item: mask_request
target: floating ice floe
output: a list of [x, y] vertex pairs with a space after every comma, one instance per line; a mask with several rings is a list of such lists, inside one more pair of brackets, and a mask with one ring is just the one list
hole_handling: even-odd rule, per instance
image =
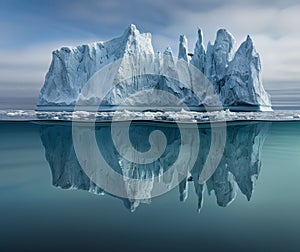
[[283, 110], [259, 112], [232, 112], [228, 110], [223, 111], [203, 112], [187, 111], [182, 109], [181, 111], [177, 111], [153, 112], [149, 111], [145, 112], [140, 112], [125, 110], [110, 112], [92, 112], [82, 111], [68, 112], [64, 111], [60, 112], [55, 112], [45, 111], [43, 112], [31, 110], [0, 110], [0, 120], [3, 121], [74, 121], [90, 122], [94, 121], [99, 122], [122, 121], [146, 121], [144, 120], [162, 122], [202, 123], [232, 121], [300, 121], [300, 110]]

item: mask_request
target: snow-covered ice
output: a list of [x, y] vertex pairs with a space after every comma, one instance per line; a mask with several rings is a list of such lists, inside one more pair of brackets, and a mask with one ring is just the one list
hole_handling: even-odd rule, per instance
[[[206, 50], [203, 45], [202, 31], [198, 29], [198, 39], [193, 54], [188, 52], [187, 39], [184, 35], [180, 35], [179, 46], [179, 52], [177, 64], [171, 49], [167, 48], [163, 54], [154, 52], [152, 45], [150, 33], [140, 33], [135, 25], [130, 25], [121, 36], [106, 42], [99, 42], [73, 47], [64, 47], [53, 52], [52, 61], [39, 97], [38, 105], [39, 109], [47, 109], [51, 110], [51, 106], [74, 106], [79, 98], [85, 105], [96, 106], [100, 95], [92, 90], [81, 92], [88, 81], [100, 70], [113, 63], [118, 63], [114, 85], [105, 96], [102, 104], [112, 106], [119, 106], [126, 98], [131, 107], [143, 104], [151, 108], [156, 105], [166, 106], [153, 98], [155, 94], [152, 90], [157, 89], [169, 92], [177, 97], [187, 105], [199, 109], [204, 106], [214, 106], [218, 99], [224, 108], [236, 107], [238, 111], [240, 106], [247, 106], [251, 110], [263, 110], [270, 109], [271, 101], [262, 84], [260, 58], [254, 47], [252, 39], [248, 36], [235, 53], [234, 49], [235, 39], [226, 29], [219, 29], [214, 44], [209, 43]], [[211, 89], [202, 77], [195, 77], [196, 72], [193, 68], [198, 69], [198, 73], [203, 73], [213, 88]], [[190, 81], [188, 88], [182, 86], [181, 78], [184, 74], [184, 79]], [[145, 96], [133, 96], [138, 91], [148, 92]], [[95, 87], [98, 91], [103, 87]], [[134, 56], [134, 61], [129, 59]], [[175, 106], [180, 104], [169, 104]], [[162, 75], [167, 73], [167, 77]], [[129, 75], [129, 79], [125, 78]]]

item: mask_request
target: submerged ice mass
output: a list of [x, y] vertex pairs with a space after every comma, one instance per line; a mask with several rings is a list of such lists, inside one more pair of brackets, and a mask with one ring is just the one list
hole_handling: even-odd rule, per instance
[[[216, 100], [220, 100], [223, 107], [238, 110], [245, 110], [240, 107], [247, 107], [247, 110], [261, 110], [270, 109], [271, 105], [270, 97], [263, 88], [261, 76], [261, 64], [259, 55], [256, 51], [252, 39], [248, 36], [235, 53], [234, 49], [235, 39], [226, 29], [219, 29], [214, 44], [209, 42], [206, 51], [204, 47], [202, 31], [198, 29], [198, 39], [193, 53], [188, 53], [187, 39], [184, 35], [180, 35], [178, 61], [173, 57], [172, 50], [168, 47], [164, 53], [155, 53], [152, 45], [150, 33], [140, 33], [134, 25], [130, 25], [125, 31], [121, 37], [105, 42], [100, 42], [74, 47], [64, 47], [53, 52], [51, 65], [45, 79], [45, 83], [40, 92], [38, 103], [39, 108], [47, 106], [74, 106], [79, 98], [87, 105], [98, 105], [97, 94], [91, 90], [87, 93], [81, 93], [82, 89], [95, 73], [112, 63], [119, 61], [113, 88], [106, 95], [101, 105], [114, 106], [119, 106], [126, 100], [125, 104], [131, 107], [142, 106], [149, 108], [166, 106], [175, 107], [180, 105], [167, 100], [155, 99], [155, 90], [159, 89], [171, 93], [188, 106], [197, 110], [204, 106], [209, 107], [215, 106]], [[177, 80], [179, 71], [184, 73], [186, 79], [190, 79], [190, 86], [192, 91], [186, 88]], [[214, 93], [210, 90], [207, 83], [201, 78], [193, 78], [194, 68], [203, 74], [213, 87]], [[148, 63], [138, 69], [129, 59], [133, 56], [139, 61]], [[142, 90], [147, 95], [141, 96], [133, 94]], [[137, 75], [126, 80], [127, 73], [133, 73]]]
[[[208, 157], [211, 141], [211, 127], [199, 127], [200, 144], [201, 150], [198, 154], [196, 162], [190, 171], [186, 170], [185, 177], [179, 184], [179, 200], [184, 201], [188, 196], [189, 191], [194, 191], [198, 197], [197, 207], [199, 211], [202, 206], [206, 187], [209, 194], [214, 191], [219, 206], [227, 206], [234, 200], [239, 190], [249, 201], [252, 195], [255, 183], [261, 168], [261, 153], [264, 142], [271, 126], [271, 122], [258, 122], [235, 125], [230, 125], [227, 129], [227, 141], [221, 161], [212, 176], [203, 184], [198, 183], [201, 172]], [[179, 127], [166, 127], [162, 124], [148, 123], [133, 123], [130, 132], [134, 147], [138, 150], [144, 151], [149, 148], [148, 136], [155, 130], [162, 130], [168, 140], [164, 153], [154, 162], [147, 164], [141, 164], [131, 163], [117, 152], [111, 138], [110, 124], [97, 125], [95, 129], [95, 135], [99, 144], [99, 148], [108, 164], [117, 172], [123, 176], [123, 183], [114, 185], [118, 187], [127, 187], [128, 197], [120, 198], [129, 210], [134, 211], [140, 203], [150, 203], [154, 189], [153, 184], [157, 180], [166, 185], [171, 185], [179, 176], [178, 171], [167, 175], [163, 174], [178, 157], [181, 141]], [[40, 136], [45, 150], [45, 154], [51, 170], [53, 185], [64, 189], [84, 190], [96, 194], [107, 194], [104, 189], [97, 186], [86, 174], [79, 163], [74, 148], [72, 137], [72, 128], [70, 124], [59, 124], [43, 123], [40, 127]], [[137, 187], [127, 178], [142, 179], [147, 178], [149, 182], [142, 187]], [[129, 195], [141, 192], [145, 195], [145, 199], [131, 199]], [[186, 167], [191, 160], [186, 156], [179, 164]], [[92, 154], [92, 148], [86, 143], [87, 152]], [[99, 163], [97, 168], [102, 169], [105, 163]], [[126, 150], [131, 148], [125, 144], [121, 147]], [[82, 126], [82, 131], [93, 129]], [[184, 131], [190, 131], [190, 127], [186, 127]], [[108, 176], [105, 176], [109, 184]], [[91, 154], [89, 158], [95, 157]]]

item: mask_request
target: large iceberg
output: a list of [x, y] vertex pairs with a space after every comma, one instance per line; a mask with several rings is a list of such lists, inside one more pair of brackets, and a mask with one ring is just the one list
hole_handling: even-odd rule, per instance
[[[220, 107], [214, 103], [219, 99], [222, 107], [234, 110], [266, 110], [271, 108], [271, 101], [262, 84], [260, 58], [254, 47], [252, 39], [248, 36], [235, 53], [234, 48], [235, 41], [232, 35], [223, 28], [218, 31], [214, 44], [209, 42], [206, 51], [203, 45], [203, 38], [202, 31], [198, 29], [198, 39], [193, 53], [188, 53], [187, 39], [184, 35], [180, 36], [178, 60], [173, 56], [172, 51], [169, 47], [162, 53], [155, 53], [152, 45], [150, 33], [140, 33], [135, 25], [130, 25], [125, 31], [121, 37], [105, 42], [100, 42], [74, 47], [64, 47], [53, 52], [51, 64], [39, 96], [38, 109], [44, 109], [65, 106], [70, 108], [77, 104], [79, 98], [84, 105], [99, 106], [99, 94], [93, 90], [83, 93], [83, 88], [96, 73], [113, 63], [118, 62], [114, 84], [101, 101], [102, 106], [119, 106], [125, 103], [131, 107], [142, 106], [147, 108], [160, 107], [176, 107], [180, 105], [168, 99], [156, 98], [156, 90], [161, 90], [171, 93], [187, 106], [196, 110], [202, 110], [213, 106]], [[138, 67], [129, 60], [133, 56], [140, 62], [148, 63]], [[185, 79], [190, 80], [189, 89], [182, 85], [181, 77], [183, 73]], [[194, 72], [200, 72], [204, 77], [194, 78]], [[143, 96], [134, 94], [143, 91]]]

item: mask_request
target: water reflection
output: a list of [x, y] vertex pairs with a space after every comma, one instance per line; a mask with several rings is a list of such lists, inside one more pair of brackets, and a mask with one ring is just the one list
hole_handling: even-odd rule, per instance
[[[199, 211], [203, 204], [204, 189], [207, 188], [209, 194], [214, 191], [219, 206], [227, 206], [235, 199], [238, 189], [250, 200], [256, 180], [261, 168], [261, 151], [271, 125], [268, 121], [243, 124], [228, 125], [226, 146], [220, 163], [214, 173], [207, 181], [205, 185], [199, 184], [198, 180], [208, 155], [211, 142], [211, 130], [208, 124], [199, 126], [200, 144], [200, 150], [196, 162], [191, 171], [184, 174], [185, 179], [179, 183], [179, 200], [184, 201], [188, 196], [188, 184], [192, 184], [198, 198], [197, 207]], [[166, 124], [136, 122], [131, 124], [129, 135], [133, 146], [139, 151], [147, 151], [150, 147], [148, 137], [155, 130], [161, 130], [165, 135], [167, 140], [166, 149], [158, 160], [148, 164], [138, 164], [128, 161], [119, 154], [114, 145], [110, 135], [111, 127], [110, 123], [96, 125], [95, 134], [99, 144], [99, 148], [106, 161], [114, 170], [123, 175], [125, 185], [127, 178], [152, 178], [158, 180], [162, 179], [161, 183], [170, 184], [176, 175], [165, 177], [160, 176], [175, 162], [178, 155], [181, 143], [180, 132], [176, 125]], [[74, 150], [72, 138], [72, 127], [70, 123], [60, 124], [44, 124], [40, 128], [40, 136], [45, 149], [46, 158], [51, 168], [53, 185], [65, 189], [72, 189], [85, 190], [95, 194], [106, 194], [104, 190], [100, 188], [85, 174], [78, 161]], [[129, 210], [133, 211], [142, 203], [149, 203], [151, 199], [135, 200], [112, 196], [122, 200]], [[151, 183], [143, 188], [131, 188], [131, 190], [142, 190], [145, 195], [151, 194]], [[188, 164], [189, 160], [183, 160], [182, 165]], [[82, 130], [87, 130], [83, 126]]]

